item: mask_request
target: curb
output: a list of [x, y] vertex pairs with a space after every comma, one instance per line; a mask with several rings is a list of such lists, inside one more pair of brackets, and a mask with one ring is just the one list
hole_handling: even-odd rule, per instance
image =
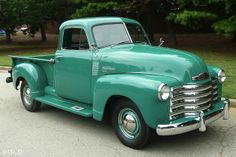
[[236, 108], [236, 99], [230, 99], [230, 106], [234, 108]]
[[0, 70], [8, 70], [12, 67], [9, 66], [0, 66]]
[[5, 66], [0, 66], [0, 73], [7, 73], [7, 71], [11, 69], [11, 67]]

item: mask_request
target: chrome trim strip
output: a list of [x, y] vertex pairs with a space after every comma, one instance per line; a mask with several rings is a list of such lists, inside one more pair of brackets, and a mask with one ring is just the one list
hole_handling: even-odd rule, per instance
[[209, 78], [209, 73], [205, 72], [203, 73], [201, 73], [197, 75], [192, 77], [192, 80], [204, 80]]
[[213, 93], [214, 92], [207, 92], [209, 93], [205, 93], [203, 94], [190, 97], [188, 96], [182, 96], [178, 98], [179, 97], [174, 98], [176, 97], [172, 98], [172, 102], [175, 103], [177, 101], [183, 100], [185, 102], [190, 102], [195, 103], [196, 101], [204, 99], [204, 98], [207, 99], [208, 97], [211, 99], [211, 97], [208, 96], [211, 96]]
[[175, 87], [171, 88], [171, 97], [170, 102], [171, 102], [169, 119], [172, 120], [186, 116], [185, 114], [187, 113], [199, 111], [200, 109], [205, 110], [206, 110], [211, 107], [214, 102], [218, 100], [218, 88], [217, 79], [212, 78], [212, 80], [202, 84], [187, 84], [179, 87]]
[[170, 112], [170, 116], [174, 116], [185, 113], [198, 112], [208, 109], [211, 105], [211, 104], [206, 105], [208, 106], [199, 107], [195, 109], [186, 109], [184, 108], [183, 110], [171, 113]]
[[198, 107], [199, 105], [203, 105], [208, 103], [211, 102], [211, 99], [208, 99], [200, 102], [194, 103], [182, 103], [176, 104], [172, 106], [172, 110], [180, 107], [189, 106], [193, 106]]
[[218, 79], [216, 78], [212, 79], [211, 81], [201, 84], [188, 84], [181, 86], [172, 88], [174, 89], [172, 90], [177, 90], [183, 88], [184, 87], [185, 89], [185, 86], [188, 90], [190, 87], [190, 89], [194, 88], [193, 89], [204, 86], [211, 86], [215, 84], [217, 85], [217, 83]]
[[[205, 86], [209, 86], [211, 82], [209, 82], [211, 81], [207, 82], [203, 84], [187, 84], [182, 86], [182, 88], [191, 89], [193, 89]], [[177, 86], [177, 88], [178, 88], [178, 87]], [[180, 88], [181, 88], [181, 87], [180, 86]]]
[[132, 44], [133, 42], [133, 41], [127, 28], [126, 24], [123, 22], [122, 22], [124, 27], [129, 39], [131, 42]]
[[156, 132], [159, 136], [165, 136], [181, 134], [187, 132], [194, 130], [199, 129], [199, 131], [205, 131], [204, 127], [208, 124], [215, 121], [221, 117], [226, 118], [228, 117], [229, 113], [228, 107], [230, 104], [229, 100], [225, 100], [224, 102], [225, 106], [215, 112], [212, 113], [206, 116], [203, 115], [202, 112], [199, 112], [199, 116], [192, 120], [187, 122], [182, 123], [166, 124], [161, 124], [157, 125]]
[[194, 90], [188, 91], [181, 91], [178, 93], [182, 93], [177, 95], [177, 94], [173, 97], [176, 98], [174, 97], [185, 96], [194, 96], [202, 94], [207, 94], [204, 92], [208, 91], [208, 93], [212, 93], [212, 89], [210, 87], [209, 89], [211, 90], [207, 91], [209, 90], [201, 91], [192, 91]]

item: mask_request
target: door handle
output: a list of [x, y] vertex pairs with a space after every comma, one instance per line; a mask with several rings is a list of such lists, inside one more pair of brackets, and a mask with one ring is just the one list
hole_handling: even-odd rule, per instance
[[50, 64], [54, 64], [55, 63], [55, 59], [51, 58], [49, 61]]

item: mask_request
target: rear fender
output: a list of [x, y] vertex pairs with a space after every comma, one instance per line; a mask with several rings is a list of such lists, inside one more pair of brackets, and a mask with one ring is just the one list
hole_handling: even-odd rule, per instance
[[20, 80], [22, 79], [26, 80], [29, 85], [30, 89], [31, 89], [32, 95], [33, 98], [44, 95], [44, 89], [47, 84], [47, 81], [45, 73], [37, 64], [31, 63], [23, 63], [16, 65], [13, 69], [12, 73], [13, 83], [14, 87], [17, 89]]

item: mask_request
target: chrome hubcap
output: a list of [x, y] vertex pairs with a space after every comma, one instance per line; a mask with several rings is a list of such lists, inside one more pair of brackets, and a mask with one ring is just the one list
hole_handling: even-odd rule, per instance
[[130, 139], [135, 139], [139, 134], [141, 129], [140, 122], [137, 115], [132, 109], [128, 108], [125, 108], [121, 110], [118, 116], [118, 121], [119, 127], [121, 131], [125, 136], [126, 137]]
[[30, 106], [32, 103], [32, 99], [31, 92], [30, 88], [26, 85], [23, 90], [23, 98], [26, 105]]

